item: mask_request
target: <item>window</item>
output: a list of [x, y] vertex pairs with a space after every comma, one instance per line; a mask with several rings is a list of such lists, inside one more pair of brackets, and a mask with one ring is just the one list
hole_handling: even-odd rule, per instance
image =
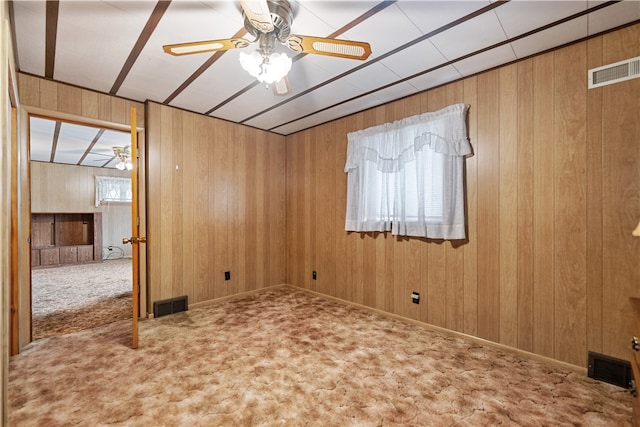
[[463, 168], [464, 156], [472, 153], [467, 136], [465, 118], [468, 105], [457, 104], [435, 112], [415, 116], [348, 134], [348, 150], [345, 171], [348, 175], [347, 212], [345, 226], [346, 231], [390, 231], [395, 235], [416, 236], [443, 239], [465, 239]]
[[131, 178], [126, 177], [106, 176], [95, 176], [95, 207], [98, 207], [102, 203], [114, 202], [131, 203], [132, 197]]

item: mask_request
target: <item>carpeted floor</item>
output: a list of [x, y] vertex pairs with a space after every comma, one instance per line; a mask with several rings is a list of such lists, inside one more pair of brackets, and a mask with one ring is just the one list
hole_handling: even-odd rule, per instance
[[52, 336], [57, 336], [95, 327], [132, 317], [131, 300], [131, 259], [115, 259], [97, 263], [72, 265], [50, 268], [32, 269], [32, 331], [34, 340]]
[[508, 352], [428, 329], [421, 326], [327, 299], [289, 286], [282, 286], [169, 316], [140, 322], [140, 349], [130, 350], [130, 322], [121, 322], [60, 337], [39, 340], [11, 359], [9, 374], [9, 423], [13, 426], [118, 426], [485, 426], [492, 425], [555, 426], [631, 426], [631, 398], [626, 390]]

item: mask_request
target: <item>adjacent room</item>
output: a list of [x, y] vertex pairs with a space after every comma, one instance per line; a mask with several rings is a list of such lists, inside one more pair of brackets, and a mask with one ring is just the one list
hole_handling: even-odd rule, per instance
[[131, 226], [131, 179], [127, 164], [130, 133], [31, 116], [29, 122], [31, 190], [31, 250], [31, 288], [32, 340], [61, 335], [99, 326], [115, 321], [132, 318], [131, 300], [132, 279], [130, 246], [122, 245], [122, 238], [128, 236]]
[[[439, 1], [29, 1], [13, 0], [2, 4], [3, 144], [2, 252], [3, 362], [3, 422], [10, 425], [566, 425], [640, 426], [636, 381], [640, 359], [640, 40], [640, 1]], [[109, 309], [126, 299], [127, 318], [101, 313], [90, 294], [102, 287], [89, 269], [64, 273], [79, 278], [61, 304], [86, 296], [87, 307], [59, 320], [66, 327], [83, 316], [110, 320], [45, 336], [36, 334], [40, 276], [69, 268], [104, 268], [115, 281], [115, 264], [124, 260], [132, 280], [110, 294]]]

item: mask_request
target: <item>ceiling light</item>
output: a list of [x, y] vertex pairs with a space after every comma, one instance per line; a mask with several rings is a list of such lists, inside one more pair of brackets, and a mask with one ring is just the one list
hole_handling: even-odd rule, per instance
[[126, 162], [121, 160], [115, 167], [120, 170], [132, 170], [133, 166], [131, 162], [130, 161], [126, 161]]
[[120, 147], [114, 146], [116, 147], [112, 147], [114, 154], [120, 161], [114, 166], [120, 170], [133, 170], [133, 165], [131, 161], [131, 155], [129, 147]]
[[268, 55], [262, 54], [257, 50], [249, 54], [240, 51], [239, 61], [243, 69], [260, 81], [268, 85], [281, 80], [291, 70], [292, 60], [286, 54], [274, 52]]

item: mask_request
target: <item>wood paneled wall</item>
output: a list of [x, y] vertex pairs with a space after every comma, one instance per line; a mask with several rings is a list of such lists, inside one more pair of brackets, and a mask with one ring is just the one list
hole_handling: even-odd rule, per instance
[[131, 205], [114, 203], [95, 207], [95, 176], [111, 176], [130, 177], [131, 173], [127, 171], [120, 171], [116, 169], [107, 169], [41, 162], [31, 162], [31, 194], [32, 212], [42, 213], [46, 212], [63, 213], [102, 212], [102, 247], [115, 246], [122, 249], [126, 257], [131, 257], [131, 245], [122, 245], [122, 238], [131, 235]]
[[[629, 234], [640, 218], [640, 78], [588, 91], [586, 70], [639, 55], [640, 26], [636, 25], [488, 72], [292, 135], [286, 138], [287, 204], [287, 283], [584, 367], [588, 350], [628, 359], [631, 308], [628, 297], [640, 290], [640, 241]], [[463, 102], [471, 105], [467, 122], [474, 155], [466, 160], [467, 243], [395, 238], [391, 235], [345, 233], [346, 175], [343, 171], [346, 157], [346, 133]], [[420, 305], [411, 304], [411, 291], [421, 292]], [[312, 280], [312, 270], [317, 271], [317, 280]]]
[[26, 74], [19, 74], [19, 94], [21, 105], [42, 114], [55, 113], [55, 117], [74, 119], [87, 123], [114, 125], [114, 124], [130, 126], [130, 108], [135, 106], [137, 115], [136, 120], [138, 127], [144, 127], [144, 104], [137, 102], [72, 86]]
[[[275, 134], [152, 103], [147, 103], [148, 223], [149, 303], [188, 294], [190, 304], [283, 283], [285, 279], [286, 234], [285, 193], [285, 137]], [[225, 282], [224, 271], [231, 271], [231, 280]]]

